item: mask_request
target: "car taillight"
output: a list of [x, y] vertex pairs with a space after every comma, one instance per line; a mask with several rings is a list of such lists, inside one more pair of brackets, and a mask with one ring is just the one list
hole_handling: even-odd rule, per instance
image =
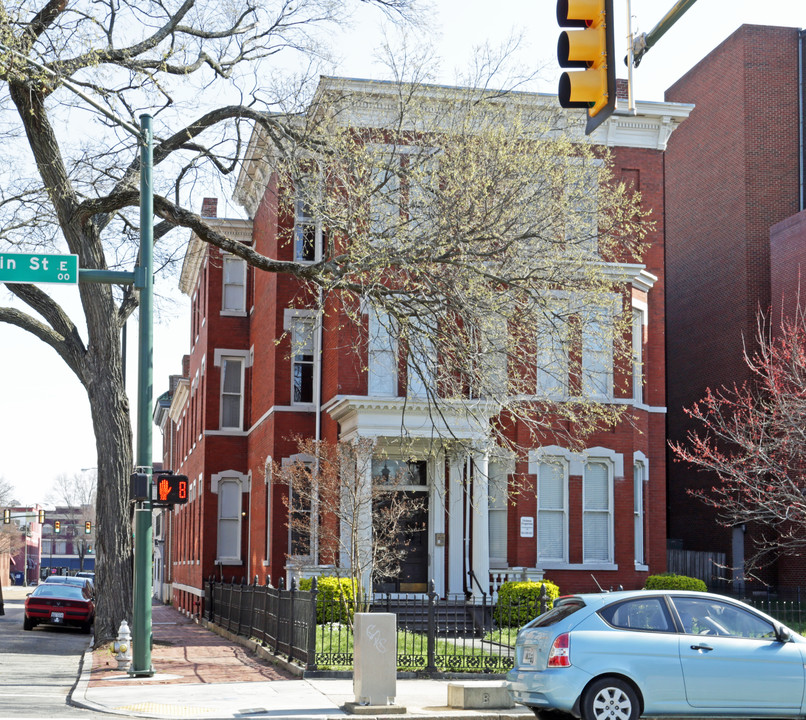
[[561, 633], [554, 641], [550, 650], [548, 658], [547, 667], [571, 667], [570, 656], [570, 637], [568, 633]]

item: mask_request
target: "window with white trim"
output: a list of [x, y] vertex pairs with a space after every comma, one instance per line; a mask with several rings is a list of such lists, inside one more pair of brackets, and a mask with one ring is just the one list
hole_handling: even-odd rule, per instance
[[288, 547], [287, 552], [290, 557], [301, 559], [310, 559], [315, 553], [315, 548], [317, 541], [315, 520], [318, 515], [312, 507], [312, 500], [316, 495], [316, 489], [312, 484], [314, 479], [311, 475], [314, 463], [313, 458], [307, 455], [296, 455], [282, 460], [283, 467], [299, 463], [303, 466], [308, 477], [299, 477], [296, 472], [290, 474], [288, 506]]
[[435, 392], [437, 372], [436, 363], [436, 352], [433, 341], [426, 335], [427, 331], [425, 328], [415, 328], [413, 332], [420, 334], [409, 343], [409, 349], [407, 359], [407, 396], [412, 397], [427, 397], [429, 392]]
[[567, 540], [568, 528], [568, 466], [558, 458], [545, 458], [539, 463], [537, 475], [537, 521], [538, 563], [547, 561], [560, 562], [568, 562], [568, 544]]
[[400, 160], [398, 156], [392, 156], [388, 161], [388, 166], [375, 168], [372, 173], [369, 215], [369, 227], [372, 242], [381, 245], [390, 243], [400, 225], [401, 218], [399, 164]]
[[507, 465], [490, 460], [488, 467], [489, 478], [488, 487], [489, 498], [488, 509], [489, 551], [491, 564], [498, 565], [506, 565], [507, 561], [508, 495], [508, 482]]
[[585, 464], [583, 478], [583, 562], [613, 562], [612, 485], [611, 477], [612, 473], [609, 463], [597, 460], [590, 460]]
[[601, 161], [596, 161], [584, 167], [580, 167], [581, 161], [576, 162], [572, 161], [573, 165], [569, 170], [570, 180], [564, 184], [563, 190], [567, 204], [567, 210], [565, 220], [565, 240], [570, 244], [578, 246], [581, 252], [598, 254], [598, 197], [597, 192], [599, 171], [596, 165], [602, 165]]
[[322, 235], [321, 223], [315, 218], [313, 209], [307, 201], [298, 198], [295, 202], [294, 247], [294, 260], [300, 262], [313, 262], [321, 259]]
[[291, 318], [290, 322], [291, 328], [292, 384], [292, 404], [311, 404], [314, 400], [315, 352], [316, 343], [315, 332], [315, 319], [311, 317], [303, 317], [299, 316]]
[[217, 563], [222, 564], [241, 563], [241, 498], [242, 494], [240, 477], [223, 477], [218, 480], [217, 490], [218, 496], [218, 512]]
[[396, 336], [391, 332], [389, 316], [372, 308], [369, 312], [368, 323], [369, 336], [368, 341], [368, 394], [372, 396], [396, 397], [398, 393], [398, 357]]
[[221, 429], [228, 429], [241, 430], [243, 426], [243, 399], [244, 377], [244, 357], [222, 356], [220, 365], [221, 369], [221, 400], [220, 423]]
[[639, 461], [635, 461], [633, 469], [634, 497], [634, 543], [635, 563], [638, 565], [644, 565], [646, 561], [645, 556], [645, 522], [644, 499], [645, 465]]
[[613, 387], [613, 323], [611, 315], [605, 308], [595, 308], [585, 313], [582, 330], [582, 392], [585, 397], [601, 399], [607, 399], [612, 397]]
[[244, 314], [246, 310], [246, 279], [247, 263], [242, 259], [233, 255], [224, 255], [223, 259], [222, 280], [223, 289], [222, 302], [222, 314]]
[[633, 398], [636, 403], [643, 403], [643, 324], [644, 314], [642, 310], [637, 308], [633, 308], [632, 338], [633, 358]]
[[568, 357], [568, 327], [567, 318], [556, 315], [545, 319], [538, 331], [537, 342], [537, 395], [544, 397], [564, 397], [568, 395], [569, 364]]

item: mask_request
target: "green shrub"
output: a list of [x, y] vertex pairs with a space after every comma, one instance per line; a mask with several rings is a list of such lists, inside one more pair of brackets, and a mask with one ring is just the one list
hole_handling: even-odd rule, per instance
[[[317, 582], [317, 624], [336, 622], [351, 624], [354, 611], [354, 600], [352, 584], [349, 578], [325, 577], [318, 577]], [[299, 589], [310, 591], [312, 586], [312, 578], [304, 578], [299, 581]]]
[[509, 626], [520, 627], [527, 623], [540, 613], [539, 602], [541, 588], [546, 587], [547, 610], [551, 608], [555, 599], [559, 596], [559, 587], [549, 580], [543, 580], [538, 582], [524, 581], [507, 581], [500, 586], [498, 593], [498, 600], [493, 611], [493, 616], [499, 627]]
[[662, 590], [666, 589], [673, 590], [701, 591], [706, 592], [707, 588], [705, 582], [697, 578], [667, 573], [660, 575], [651, 575], [647, 579], [644, 589], [651, 590]]

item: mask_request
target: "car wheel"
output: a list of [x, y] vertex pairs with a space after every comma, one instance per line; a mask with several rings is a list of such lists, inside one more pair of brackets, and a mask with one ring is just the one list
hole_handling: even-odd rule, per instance
[[584, 693], [582, 699], [582, 720], [638, 720], [640, 711], [638, 696], [632, 687], [626, 682], [617, 678], [602, 678], [591, 684]]
[[34, 621], [31, 619], [25, 616], [23, 624], [23, 628], [25, 631], [29, 631], [33, 629], [35, 625]]

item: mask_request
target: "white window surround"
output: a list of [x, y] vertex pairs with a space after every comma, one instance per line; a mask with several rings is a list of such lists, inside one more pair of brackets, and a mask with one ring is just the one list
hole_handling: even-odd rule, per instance
[[[545, 446], [531, 449], [528, 454], [528, 473], [537, 476], [540, 462], [548, 458], [554, 458], [561, 459], [568, 464], [568, 475], [584, 477], [584, 465], [588, 460], [605, 459], [612, 463], [613, 473], [613, 482], [624, 477], [623, 455], [611, 449], [599, 446], [588, 448], [581, 452], [575, 453], [559, 446]], [[538, 561], [538, 565], [541, 569], [552, 570], [566, 569], [571, 570], [618, 570], [618, 565], [614, 562], [602, 562], [576, 563], [553, 561]]]
[[[316, 534], [317, 524], [314, 519], [317, 515], [314, 508], [310, 508], [310, 519], [309, 546], [312, 552], [308, 555], [289, 555], [289, 559], [293, 561], [305, 563], [313, 562], [313, 558], [317, 556], [318, 539]], [[284, 468], [289, 467], [298, 462], [311, 466], [315, 465], [316, 457], [307, 454], [298, 453], [282, 459], [280, 465]], [[288, 548], [291, 548], [292, 529], [289, 522], [288, 531]], [[293, 485], [289, 485], [289, 496], [293, 493]], [[289, 497], [289, 504], [292, 499]]]
[[[536, 527], [537, 551], [537, 566], [542, 568], [554, 564], [564, 565], [568, 564], [569, 541], [569, 480], [573, 458], [573, 454], [566, 449], [558, 446], [545, 446], [540, 448], [529, 451], [529, 474], [535, 475], [536, 479], [537, 508]], [[563, 471], [562, 506], [541, 509], [540, 497], [541, 491], [540, 487], [541, 481], [540, 472], [542, 463], [557, 464]], [[549, 558], [541, 557], [541, 512], [550, 512], [554, 515], [562, 513], [562, 557], [555, 557]]]
[[240, 257], [222, 251], [222, 285], [221, 308], [220, 315], [225, 316], [246, 317], [246, 306], [247, 262]]
[[271, 538], [272, 526], [272, 482], [273, 464], [272, 457], [268, 456], [264, 464], [264, 483], [266, 487], [266, 494], [267, 498], [266, 509], [266, 542], [265, 549], [266, 553], [262, 564], [266, 568], [270, 563]]
[[582, 504], [583, 564], [600, 563], [612, 563], [614, 559], [614, 494], [613, 465], [607, 458], [591, 458], [586, 463], [583, 477]]
[[367, 325], [368, 329], [368, 365], [367, 392], [368, 396], [389, 397], [398, 397], [398, 345], [397, 338], [392, 331], [388, 317], [383, 317], [375, 308], [368, 306], [366, 310], [368, 317]]
[[[649, 479], [649, 458], [641, 451], [635, 451], [633, 455], [633, 466], [640, 466], [642, 475], [642, 486], [641, 498], [643, 502], [643, 508], [642, 515], [640, 519], [643, 533], [643, 544], [642, 551], [644, 562], [640, 563], [636, 558], [635, 567], [636, 571], [649, 572], [649, 567], [646, 561], [646, 505], [647, 491]], [[637, 526], [634, 532], [638, 532]]]
[[211, 475], [211, 489], [213, 493], [219, 495], [217, 518], [217, 530], [216, 557], [215, 564], [238, 565], [244, 564], [241, 557], [241, 530], [242, 518], [241, 511], [243, 494], [250, 491], [250, 475], [231, 470]]
[[286, 308], [283, 312], [283, 330], [290, 335], [291, 346], [293, 351], [294, 339], [293, 335], [296, 319], [302, 319], [311, 321], [313, 365], [313, 394], [311, 402], [294, 402], [294, 389], [293, 356], [289, 358], [292, 368], [290, 375], [291, 386], [290, 390], [291, 406], [297, 409], [312, 409], [316, 407], [320, 388], [321, 359], [320, 336], [321, 325], [317, 311], [305, 308]]
[[[309, 212], [310, 206], [304, 199], [298, 198], [294, 201], [293, 255], [295, 262], [308, 265], [322, 260], [322, 223], [320, 217], [316, 217]], [[306, 227], [313, 227], [314, 232], [313, 245], [313, 257], [304, 258], [306, 241], [305, 234]]]

